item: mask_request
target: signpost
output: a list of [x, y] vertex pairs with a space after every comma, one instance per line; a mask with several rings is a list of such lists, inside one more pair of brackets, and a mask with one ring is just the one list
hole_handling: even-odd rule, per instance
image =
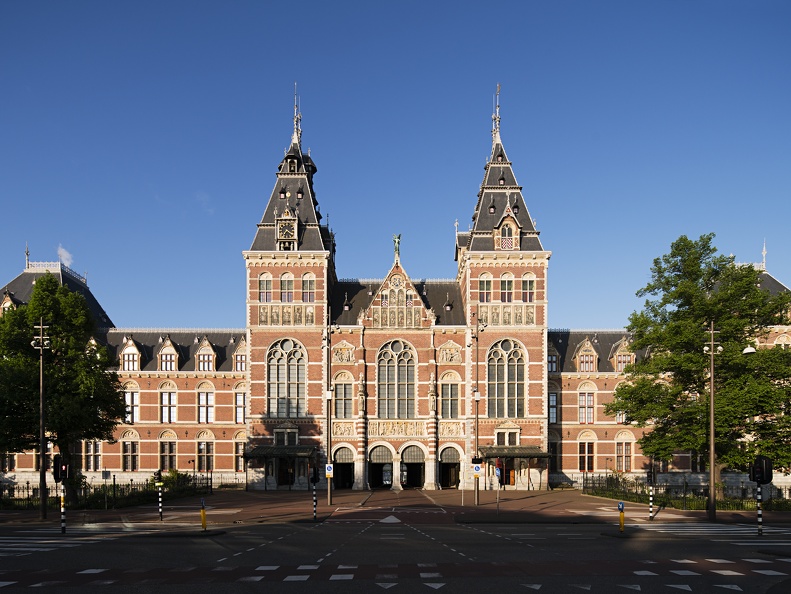
[[625, 518], [624, 506], [624, 502], [620, 501], [618, 504], [619, 518], [619, 524], [620, 532], [624, 532]]

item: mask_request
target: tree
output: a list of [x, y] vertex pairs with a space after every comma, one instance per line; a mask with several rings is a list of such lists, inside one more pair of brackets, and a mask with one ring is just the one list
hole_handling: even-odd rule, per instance
[[45, 427], [48, 439], [56, 445], [64, 462], [74, 469], [72, 453], [79, 450], [81, 440], [110, 440], [117, 425], [125, 413], [125, 403], [109, 352], [92, 340], [97, 329], [84, 298], [60, 285], [55, 277], [49, 274], [37, 279], [28, 304], [4, 312], [0, 320], [0, 451], [20, 451], [37, 447], [39, 435], [39, 352], [31, 346], [31, 340], [39, 334], [35, 327], [43, 320], [51, 347], [44, 350]]
[[780, 348], [760, 349], [753, 355], [743, 355], [743, 350], [775, 325], [787, 323], [791, 292], [772, 295], [759, 287], [761, 271], [750, 265], [735, 265], [732, 257], [718, 255], [712, 243], [715, 235], [707, 234], [694, 241], [682, 236], [672, 244], [670, 252], [653, 262], [650, 282], [637, 293], [638, 297], [648, 296], [643, 310], [630, 315], [628, 329], [633, 335], [632, 350], [643, 355], [627, 371], [627, 380], [617, 387], [613, 401], [604, 408], [608, 414], [624, 413], [626, 422], [651, 429], [639, 441], [644, 454], [659, 460], [670, 460], [675, 451], [691, 450], [707, 457], [708, 450], [710, 355], [704, 352], [712, 323], [715, 330], [715, 451], [719, 466], [745, 469], [758, 453], [772, 457], [776, 466], [791, 467], [791, 418], [785, 416], [791, 405], [791, 352]]

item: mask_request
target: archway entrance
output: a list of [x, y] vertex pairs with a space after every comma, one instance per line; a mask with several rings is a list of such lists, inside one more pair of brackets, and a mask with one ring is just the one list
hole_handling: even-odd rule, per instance
[[401, 458], [401, 469], [400, 478], [402, 486], [406, 488], [421, 488], [424, 486], [425, 466], [425, 458], [423, 450], [417, 446], [413, 445], [407, 447], [402, 451]]
[[354, 454], [352, 450], [346, 446], [337, 450], [334, 454], [334, 469], [333, 486], [337, 489], [351, 489], [354, 483]]
[[393, 474], [392, 453], [386, 446], [377, 446], [370, 452], [369, 463], [369, 481], [371, 489], [378, 488], [389, 488], [392, 486]]
[[452, 447], [447, 447], [440, 453], [439, 474], [439, 479], [440, 487], [444, 489], [453, 488], [457, 488], [460, 481], [460, 456], [458, 450]]

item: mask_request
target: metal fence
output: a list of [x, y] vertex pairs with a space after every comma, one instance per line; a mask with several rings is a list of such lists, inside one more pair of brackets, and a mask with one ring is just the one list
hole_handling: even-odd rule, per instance
[[[583, 476], [582, 485], [582, 493], [615, 499], [648, 504], [651, 486], [645, 483], [616, 475], [596, 476]], [[705, 510], [709, 491], [708, 486], [690, 485], [685, 481], [681, 484], [653, 484], [653, 502], [655, 506], [688, 510]], [[719, 485], [716, 492], [717, 508], [723, 510], [748, 511], [756, 509], [756, 500], [757, 488], [755, 484], [743, 485]], [[770, 485], [762, 485], [762, 509], [770, 511], [791, 511], [791, 487], [777, 487]]]
[[[84, 485], [76, 489], [76, 500], [69, 501], [69, 506], [76, 509], [108, 509], [157, 502], [159, 487], [151, 480], [145, 481], [113, 482], [97, 485]], [[179, 475], [175, 477], [165, 477], [163, 488], [163, 499], [170, 499], [198, 494], [210, 494], [214, 487], [212, 475]], [[40, 485], [28, 483], [23, 484], [3, 483], [0, 487], [0, 509], [38, 509], [40, 505]], [[60, 508], [61, 485], [51, 485], [46, 488], [46, 507], [55, 510]]]

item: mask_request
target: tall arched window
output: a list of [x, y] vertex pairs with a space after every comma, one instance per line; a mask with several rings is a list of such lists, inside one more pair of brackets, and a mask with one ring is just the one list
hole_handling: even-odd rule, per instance
[[513, 301], [514, 283], [514, 279], [512, 273], [506, 273], [501, 276], [500, 282], [501, 292], [501, 302], [505, 303], [509, 303]]
[[302, 302], [315, 302], [315, 293], [316, 291], [315, 282], [316, 284], [315, 277], [312, 273], [306, 273], [302, 278]]
[[292, 273], [284, 273], [280, 278], [280, 302], [287, 303], [293, 302], [294, 286], [294, 281]]
[[378, 418], [397, 418], [402, 419], [415, 417], [415, 373], [416, 361], [412, 348], [401, 340], [395, 340], [382, 346], [378, 356], [378, 376], [377, 380], [378, 410]]
[[516, 342], [506, 338], [493, 345], [488, 354], [488, 418], [520, 418], [525, 416], [525, 380], [526, 360], [524, 352]]
[[262, 273], [258, 279], [258, 287], [259, 301], [267, 303], [272, 301], [272, 276], [268, 273]]
[[290, 339], [283, 339], [274, 344], [270, 349], [267, 360], [267, 385], [268, 401], [267, 412], [268, 416], [281, 418], [306, 416], [306, 358], [304, 350], [301, 345]]

